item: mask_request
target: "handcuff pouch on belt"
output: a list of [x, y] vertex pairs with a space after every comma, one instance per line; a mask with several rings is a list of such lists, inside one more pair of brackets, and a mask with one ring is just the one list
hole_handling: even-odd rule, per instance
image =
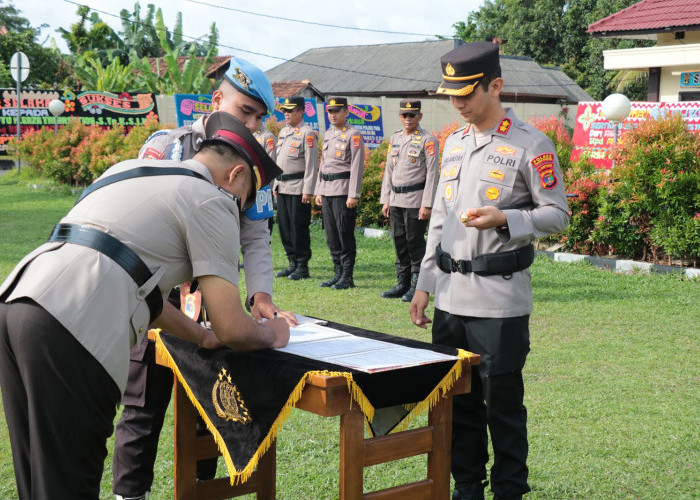
[[480, 276], [502, 275], [506, 275], [526, 269], [531, 266], [534, 261], [534, 248], [532, 244], [510, 251], [476, 255], [472, 260], [456, 260], [452, 259], [450, 254], [442, 249], [439, 243], [436, 248], [436, 262], [439, 269], [446, 273], [450, 273], [457, 272], [463, 274], [467, 274], [472, 272]]

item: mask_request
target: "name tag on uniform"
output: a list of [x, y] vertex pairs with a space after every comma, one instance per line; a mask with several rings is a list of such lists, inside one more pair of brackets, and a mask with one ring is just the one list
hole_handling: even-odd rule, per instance
[[252, 220], [256, 220], [265, 219], [273, 217], [274, 213], [273, 196], [269, 185], [267, 185], [256, 192], [256, 203], [249, 209], [244, 212], [247, 217]]

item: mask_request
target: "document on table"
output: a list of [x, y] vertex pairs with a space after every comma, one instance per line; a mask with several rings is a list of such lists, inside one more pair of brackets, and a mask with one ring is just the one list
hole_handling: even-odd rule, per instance
[[290, 329], [290, 340], [287, 346], [276, 350], [309, 358], [340, 365], [363, 372], [372, 373], [444, 361], [457, 360], [457, 356], [448, 355], [425, 349], [412, 348], [378, 340], [355, 336], [348, 333], [318, 324], [306, 322]]

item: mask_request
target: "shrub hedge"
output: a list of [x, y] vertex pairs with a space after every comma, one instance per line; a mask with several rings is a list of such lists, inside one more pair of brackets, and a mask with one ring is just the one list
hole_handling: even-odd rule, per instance
[[[645, 122], [627, 132], [611, 152], [616, 164], [611, 170], [598, 169], [585, 157], [573, 163], [569, 159], [573, 143], [569, 132], [558, 117], [533, 119], [532, 123], [552, 139], [555, 145], [564, 176], [567, 192], [576, 196], [568, 201], [572, 219], [564, 233], [548, 238], [547, 242], [558, 241], [568, 251], [596, 255], [607, 255], [663, 262], [680, 260], [682, 264], [695, 265], [700, 261], [700, 136], [688, 130], [679, 114], [668, 114]], [[164, 127], [152, 118], [142, 126], [134, 127], [127, 136], [120, 127], [109, 130], [87, 127], [75, 119], [56, 134], [49, 128], [26, 134], [18, 147], [23, 161], [38, 174], [68, 185], [87, 185], [114, 163], [136, 157], [139, 149], [149, 135]], [[388, 146], [385, 141], [378, 149], [366, 150], [362, 197], [358, 209], [358, 226], [387, 227], [388, 221], [381, 214], [380, 193]], [[460, 126], [456, 120], [434, 133], [439, 142], [441, 156], [446, 137]]]

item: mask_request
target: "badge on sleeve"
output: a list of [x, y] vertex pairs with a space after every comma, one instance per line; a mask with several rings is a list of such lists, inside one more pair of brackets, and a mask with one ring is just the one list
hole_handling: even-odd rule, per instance
[[353, 147], [357, 149], [360, 148], [361, 142], [361, 137], [358, 135], [354, 136], [353, 135], [352, 141], [353, 139]]
[[313, 149], [315, 141], [315, 139], [313, 135], [307, 135], [306, 140], [307, 145], [307, 149]]
[[268, 151], [271, 151], [274, 147], [274, 139], [271, 137], [266, 140], [266, 147]]
[[143, 155], [143, 159], [161, 160], [164, 156], [163, 152], [151, 147], [147, 147]]
[[532, 167], [538, 172], [541, 180], [541, 184], [544, 189], [553, 189], [557, 184], [557, 179], [554, 170], [554, 153], [544, 153], [535, 157], [531, 162]]
[[428, 156], [433, 157], [435, 154], [435, 143], [433, 142], [429, 142], [427, 143], [426, 144], [426, 150], [428, 154]]

